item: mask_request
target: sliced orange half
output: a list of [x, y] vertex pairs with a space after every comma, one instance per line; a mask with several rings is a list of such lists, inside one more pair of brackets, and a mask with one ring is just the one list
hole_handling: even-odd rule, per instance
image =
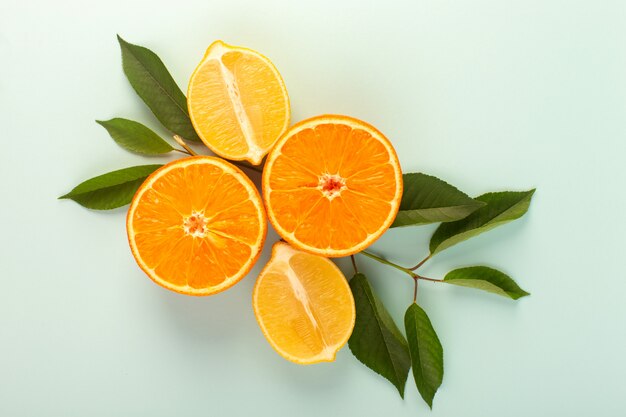
[[263, 196], [270, 221], [280, 236], [295, 247], [311, 253], [329, 257], [347, 256], [363, 250], [370, 245], [388, 229], [397, 214], [402, 193], [402, 173], [396, 153], [388, 139], [371, 125], [357, 119], [345, 116], [323, 115], [303, 121], [291, 127], [279, 140], [268, 156], [263, 173]]
[[215, 153], [227, 159], [236, 160], [247, 160], [253, 164], [258, 165], [280, 136], [287, 129], [290, 118], [290, 106], [286, 88], [280, 74], [270, 60], [257, 52], [250, 49], [228, 45], [221, 41], [216, 41], [211, 45], [190, 79], [187, 98], [189, 114], [193, 125], [202, 141]]
[[297, 250], [283, 242], [277, 242], [273, 248], [271, 258], [257, 279], [253, 293], [253, 304], [255, 315], [263, 333], [271, 345], [281, 356], [295, 363], [304, 364], [333, 361], [338, 350], [348, 341], [355, 323], [355, 306], [353, 297], [345, 277], [333, 262], [328, 259]]
[[265, 239], [267, 227], [264, 210], [257, 190], [245, 174], [228, 162], [216, 157], [200, 156], [174, 161], [160, 168], [147, 178], [133, 198], [127, 217], [127, 232], [132, 253], [141, 269], [156, 283], [170, 290], [190, 295], [209, 295], [225, 290], [239, 281], [247, 274], [259, 257]]

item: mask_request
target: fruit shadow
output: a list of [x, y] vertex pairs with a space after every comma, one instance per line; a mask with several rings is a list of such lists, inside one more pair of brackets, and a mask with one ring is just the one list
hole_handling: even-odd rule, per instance
[[164, 290], [160, 292], [155, 309], [159, 310], [163, 327], [167, 326], [166, 331], [183, 345], [191, 346], [201, 350], [206, 350], [207, 354], [218, 352], [229, 352], [236, 354], [242, 350], [242, 346], [250, 343], [250, 333], [257, 330], [251, 304], [252, 287], [259, 268], [255, 267], [250, 273], [234, 286], [227, 290], [210, 296], [198, 297], [179, 294]]
[[[286, 393], [294, 396], [315, 394], [324, 395], [332, 395], [339, 385], [347, 385], [356, 362], [346, 345], [338, 354], [335, 362], [303, 366], [289, 362], [276, 353], [266, 340], [257, 323], [252, 306], [252, 292], [257, 276], [270, 257], [272, 245], [280, 239], [270, 227], [264, 249], [254, 268], [238, 283], [226, 291], [207, 297], [193, 297], [161, 290], [157, 296], [155, 309], [159, 311], [160, 318], [170, 337], [178, 340], [180, 344], [201, 351], [206, 351], [205, 358], [219, 357], [226, 361], [236, 361], [238, 368], [247, 369], [260, 384], [268, 383]], [[349, 265], [349, 259], [343, 259], [338, 262], [345, 271]], [[271, 374], [271, 382], [266, 381]]]

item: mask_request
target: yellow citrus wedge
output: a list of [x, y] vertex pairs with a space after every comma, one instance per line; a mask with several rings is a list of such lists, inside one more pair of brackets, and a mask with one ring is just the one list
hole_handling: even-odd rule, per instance
[[156, 283], [166, 288], [183, 294], [200, 296], [213, 294], [227, 289], [243, 278], [253, 266], [261, 253], [267, 230], [265, 214], [258, 191], [246, 175], [233, 165], [217, 157], [199, 156], [174, 161], [160, 168], [148, 177], [135, 194], [127, 216], [127, 234], [132, 253], [141, 269]]
[[388, 139], [374, 127], [360, 120], [346, 116], [324, 115], [302, 121], [291, 127], [279, 140], [267, 157], [263, 173], [263, 196], [269, 220], [279, 235], [293, 246], [305, 251], [322, 256], [335, 257], [347, 256], [365, 249], [386, 231], [393, 221], [398, 211], [402, 194], [402, 173], [396, 153]]
[[283, 242], [278, 242], [273, 246], [271, 258], [257, 279], [253, 293], [253, 304], [255, 315], [263, 333], [270, 344], [282, 357], [296, 363], [305, 364], [334, 361], [336, 353], [348, 340], [355, 324], [355, 306], [352, 294], [345, 277], [336, 265], [328, 259], [297, 250]]
[[212, 151], [226, 159], [237, 160], [247, 160], [253, 164], [258, 165], [280, 136], [287, 129], [290, 118], [290, 107], [288, 95], [282, 77], [269, 59], [255, 51], [241, 47], [232, 46], [217, 40], [208, 48], [204, 57], [194, 72], [189, 83], [187, 99], [189, 112], [192, 123], [200, 138]]

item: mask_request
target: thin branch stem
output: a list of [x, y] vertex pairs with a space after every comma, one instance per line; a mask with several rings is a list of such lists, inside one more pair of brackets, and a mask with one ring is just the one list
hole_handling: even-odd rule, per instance
[[177, 148], [173, 148], [174, 151], [182, 153], [188, 155], [192, 155], [192, 154], [185, 150], [182, 150]]
[[244, 161], [232, 161], [232, 160], [228, 162], [230, 162], [237, 166], [241, 168], [245, 168], [261, 173], [263, 172], [263, 168], [262, 165], [258, 166], [253, 165]]
[[351, 255], [350, 257], [351, 259], [355, 274], [358, 274], [358, 270], [356, 262], [354, 255]]
[[418, 264], [411, 268], [408, 268], [412, 271], [416, 270], [429, 260], [432, 256], [432, 254], [429, 254], [428, 256], [418, 263]]
[[[198, 155], [192, 148], [187, 145], [182, 137], [178, 135], [174, 135], [173, 138], [178, 144], [184, 148], [184, 151], [179, 149], [174, 148], [174, 150], [192, 156], [196, 156]], [[255, 166], [244, 161], [233, 161], [229, 161], [229, 162], [239, 167], [249, 169], [260, 173], [264, 172], [262, 166]]]
[[417, 298], [418, 284], [419, 280], [418, 277], [414, 277], [414, 288], [413, 299], [413, 303], [415, 303]]
[[[417, 281], [418, 280], [423, 280], [435, 282], [445, 282], [444, 280], [431, 278], [423, 276], [417, 274], [411, 269], [403, 267], [394, 263], [383, 258], [368, 252], [363, 251], [359, 253], [377, 261], [381, 263], [392, 267], [406, 273], [412, 278]], [[353, 260], [354, 263], [354, 257]]]
[[182, 137], [178, 135], [174, 135], [173, 137], [176, 142], [186, 150], [188, 154], [193, 156], [197, 156], [198, 154], [186, 144]]

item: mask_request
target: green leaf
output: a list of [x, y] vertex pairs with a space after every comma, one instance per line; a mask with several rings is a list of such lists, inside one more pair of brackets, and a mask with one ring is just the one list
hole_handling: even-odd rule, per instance
[[356, 307], [356, 318], [354, 330], [349, 340], [349, 348], [357, 359], [370, 368], [390, 381], [397, 389], [402, 398], [404, 394], [404, 390], [410, 366], [410, 359], [407, 342], [381, 301], [374, 293], [364, 274], [357, 273], [350, 281], [350, 286], [353, 293]]
[[149, 49], [128, 43], [118, 35], [122, 56], [123, 69], [131, 85], [141, 98], [148, 106], [160, 122], [169, 130], [187, 140], [200, 141], [191, 123], [188, 112], [186, 98], [159, 57]]
[[479, 289], [490, 292], [516, 300], [522, 297], [529, 295], [529, 293], [520, 288], [514, 280], [507, 275], [497, 270], [484, 266], [476, 266], [457, 269], [450, 272], [444, 277], [444, 282], [451, 284]]
[[430, 251], [433, 255], [456, 244], [490, 230], [498, 226], [519, 218], [527, 212], [535, 189], [522, 192], [501, 192], [484, 194], [475, 199], [486, 204], [474, 212], [464, 219], [458, 221], [441, 224], [432, 236], [430, 243]]
[[399, 227], [440, 222], [448, 222], [462, 219], [486, 204], [473, 199], [453, 186], [433, 176], [420, 173], [408, 173], [403, 175], [404, 188], [399, 211], [394, 222], [391, 227]]
[[131, 120], [120, 118], [116, 118], [106, 121], [95, 121], [105, 128], [117, 144], [130, 151], [148, 155], [156, 155], [171, 152], [174, 148], [149, 128], [140, 123]]
[[110, 172], [87, 180], [78, 185], [70, 192], [58, 198], [61, 199], [71, 199], [83, 206], [91, 209], [106, 210], [123, 206], [130, 203], [136, 191], [148, 176], [162, 165], [144, 165], [142, 166], [136, 166]]
[[414, 302], [407, 310], [405, 316], [405, 329], [412, 363], [413, 375], [419, 392], [431, 409], [434, 396], [442, 382], [444, 370], [443, 367], [443, 349], [436, 333], [425, 311]]

